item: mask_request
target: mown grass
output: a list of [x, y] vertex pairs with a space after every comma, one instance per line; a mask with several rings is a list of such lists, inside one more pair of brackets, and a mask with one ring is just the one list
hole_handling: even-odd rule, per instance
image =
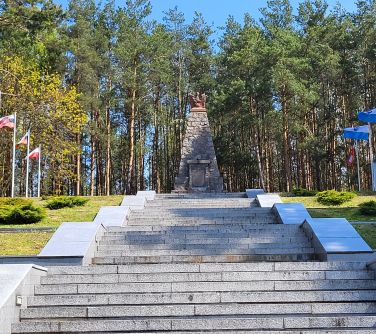
[[[46, 216], [41, 222], [34, 224], [13, 224], [9, 225], [1, 224], [0, 228], [23, 228], [46, 227], [57, 227], [64, 222], [91, 222], [102, 206], [116, 206], [120, 204], [123, 196], [109, 196], [107, 197], [89, 197], [89, 201], [82, 207], [64, 208], [56, 210], [45, 209]], [[18, 233], [0, 233], [0, 255], [37, 255], [43, 247], [44, 247], [51, 237], [54, 232], [20, 232]], [[44, 207], [46, 201], [38, 199], [33, 199], [34, 204], [39, 207]]]
[[308, 210], [312, 217], [321, 218], [345, 218], [351, 221], [376, 221], [376, 216], [368, 216], [360, 214], [358, 206], [361, 203], [373, 200], [376, 200], [376, 196], [358, 196], [348, 202], [338, 206], [331, 206], [325, 205], [318, 203], [315, 197], [283, 197], [282, 200], [287, 203], [296, 202], [303, 203]]
[[372, 249], [376, 249], [376, 224], [364, 224], [360, 225], [353, 225], [354, 227], [358, 232], [364, 239]]
[[[61, 223], [66, 222], [88, 222], [92, 221], [99, 210], [103, 206], [116, 206], [120, 204], [123, 196], [100, 196], [96, 197], [88, 197], [89, 201], [85, 205], [81, 207], [65, 208], [54, 210], [45, 209], [46, 216], [41, 222], [34, 224], [18, 224], [0, 225], [0, 228], [17, 228], [24, 227], [28, 228], [39, 227], [58, 227]], [[34, 204], [39, 207], [44, 207], [46, 201], [38, 199], [33, 199]]]
[[30, 233], [0, 233], [0, 255], [37, 255], [50, 239], [53, 233], [51, 232], [32, 232]]

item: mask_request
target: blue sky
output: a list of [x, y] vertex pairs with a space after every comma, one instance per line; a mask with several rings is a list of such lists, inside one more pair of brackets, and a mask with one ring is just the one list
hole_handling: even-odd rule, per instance
[[[170, 8], [177, 6], [179, 10], [183, 12], [188, 22], [192, 19], [194, 12], [198, 11], [202, 13], [208, 24], [212, 24], [215, 29], [225, 25], [226, 20], [229, 15], [233, 15], [237, 21], [241, 22], [245, 13], [250, 13], [253, 18], [259, 18], [259, 8], [265, 7], [267, 2], [266, 0], [151, 0], [153, 11], [151, 18], [161, 21], [164, 15], [163, 12], [167, 11]], [[340, 3], [347, 11], [353, 11], [356, 9], [355, 0], [341, 0]], [[290, 0], [290, 1], [295, 10], [301, 1], [297, 0]], [[338, 1], [336, 0], [326, 0], [332, 9]], [[65, 7], [68, 1], [69, 0], [55, 0], [56, 2], [61, 4]], [[121, 6], [126, 2], [123, 0], [116, 0], [117, 5]]]

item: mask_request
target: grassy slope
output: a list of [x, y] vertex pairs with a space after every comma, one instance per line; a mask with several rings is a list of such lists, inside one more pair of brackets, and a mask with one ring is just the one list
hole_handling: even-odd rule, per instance
[[[69, 208], [65, 208], [57, 210], [50, 210], [46, 209], [46, 217], [40, 223], [23, 225], [0, 225], [0, 228], [15, 228], [24, 227], [28, 228], [39, 227], [57, 227], [64, 222], [88, 222], [92, 221], [99, 210], [103, 206], [116, 206], [120, 204], [123, 196], [111, 196], [107, 197], [91, 197], [84, 207]], [[33, 255], [38, 254], [51, 237], [53, 233], [37, 232], [31, 233], [0, 233], [0, 255]], [[46, 201], [34, 200], [37, 206], [43, 207]]]
[[376, 200], [376, 196], [358, 196], [350, 201], [339, 206], [328, 206], [320, 204], [316, 201], [315, 197], [283, 197], [283, 201], [287, 203], [292, 202], [298, 202], [303, 203], [310, 213], [312, 217], [320, 217], [324, 218], [331, 217], [345, 218], [351, 221], [375, 221], [376, 224], [376, 217], [372, 216], [365, 216], [361, 215], [358, 211], [358, 206], [359, 204], [367, 201]]
[[350, 221], [360, 221], [375, 222], [374, 224], [353, 225], [354, 227], [370, 246], [372, 248], [376, 250], [376, 216], [365, 216], [360, 214], [358, 208], [359, 204], [367, 201], [376, 200], [376, 196], [358, 196], [349, 202], [338, 206], [326, 206], [321, 204], [316, 201], [315, 197], [284, 197], [283, 202], [302, 202], [307, 208], [312, 217], [325, 218], [345, 218]]

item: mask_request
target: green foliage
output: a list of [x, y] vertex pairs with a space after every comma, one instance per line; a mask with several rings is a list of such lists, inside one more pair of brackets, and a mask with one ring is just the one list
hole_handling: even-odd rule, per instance
[[359, 212], [363, 215], [372, 216], [376, 216], [376, 201], [372, 201], [374, 200], [370, 201], [364, 202], [359, 205]]
[[328, 191], [323, 191], [316, 194], [317, 201], [322, 204], [329, 205], [339, 205], [347, 202], [351, 200], [358, 195], [352, 192], [339, 192], [335, 190], [326, 190]]
[[71, 207], [70, 208], [78, 206], [83, 206], [87, 203], [89, 199], [76, 196], [60, 196], [58, 197], [53, 197], [47, 201], [46, 205], [45, 206], [51, 210], [55, 210], [67, 207]]
[[318, 192], [314, 190], [310, 190], [302, 188], [296, 188], [292, 191], [295, 196], [302, 197], [306, 197], [315, 196], [317, 193]]
[[45, 217], [44, 210], [33, 205], [32, 201], [18, 198], [12, 199], [0, 199], [0, 224], [32, 224], [36, 223], [40, 221]]

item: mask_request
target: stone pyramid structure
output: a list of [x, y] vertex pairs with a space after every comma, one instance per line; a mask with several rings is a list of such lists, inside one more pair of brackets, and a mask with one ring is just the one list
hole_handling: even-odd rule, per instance
[[175, 180], [175, 192], [223, 192], [223, 180], [219, 172], [215, 151], [208, 118], [205, 106], [206, 96], [197, 93], [196, 97], [191, 96], [191, 112], [188, 117], [186, 131], [183, 143], [178, 177]]

